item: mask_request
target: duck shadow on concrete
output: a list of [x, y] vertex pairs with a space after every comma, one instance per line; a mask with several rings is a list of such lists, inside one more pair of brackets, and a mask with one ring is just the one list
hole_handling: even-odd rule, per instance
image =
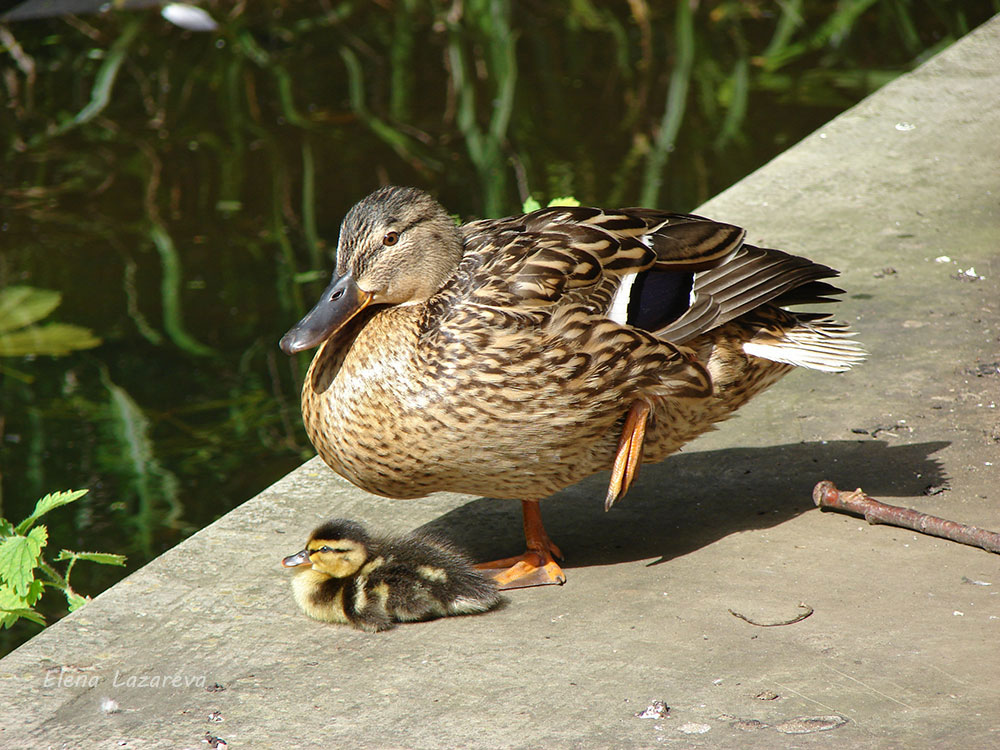
[[[818, 480], [831, 479], [841, 490], [863, 489], [875, 498], [914, 497], [947, 483], [943, 468], [932, 455], [950, 444], [942, 441], [897, 445], [875, 440], [807, 442], [759, 448], [736, 448], [675, 454], [659, 464], [644, 466], [638, 480], [625, 498], [606, 514], [603, 508], [608, 473], [597, 474], [544, 500], [541, 507], [547, 531], [567, 554], [566, 569], [656, 558], [652, 566], [686, 554], [733, 533], [775, 526], [814, 508], [812, 489]], [[519, 502], [481, 498], [448, 512], [421, 528], [452, 540], [478, 560], [495, 559], [523, 550]]]

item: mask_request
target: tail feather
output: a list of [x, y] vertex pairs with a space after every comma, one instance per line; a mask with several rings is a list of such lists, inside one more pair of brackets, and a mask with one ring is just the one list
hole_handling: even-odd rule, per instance
[[821, 279], [839, 276], [837, 271], [824, 265], [780, 251], [743, 245], [724, 262], [695, 274], [689, 308], [675, 320], [655, 332], [657, 336], [678, 343], [684, 343], [716, 327], [767, 304], [779, 307], [795, 304], [810, 304], [834, 301], [831, 297], [843, 291]]
[[826, 372], [844, 372], [865, 359], [865, 349], [852, 337], [856, 335], [846, 324], [831, 320], [804, 322], [777, 335], [774, 331], [762, 331], [743, 345], [744, 353], [777, 362], [799, 366]]

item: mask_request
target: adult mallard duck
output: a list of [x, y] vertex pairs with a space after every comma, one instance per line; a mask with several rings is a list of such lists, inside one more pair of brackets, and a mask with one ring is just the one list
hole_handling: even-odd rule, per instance
[[292, 584], [294, 598], [304, 612], [315, 619], [346, 624], [372, 632], [390, 629], [398, 622], [411, 622], [452, 615], [481, 613], [496, 607], [501, 601], [496, 585], [474, 569], [465, 555], [441, 540], [415, 533], [393, 537], [373, 536], [359, 523], [344, 519], [332, 519], [313, 530], [303, 550], [282, 560], [283, 566], [297, 569]]
[[413, 188], [383, 187], [353, 206], [341, 225], [334, 277], [314, 308], [280, 342], [288, 355], [319, 346], [305, 379], [301, 403], [307, 434], [323, 460], [335, 471], [367, 491], [394, 498], [412, 498], [443, 490], [522, 500], [526, 554], [488, 564], [502, 588], [565, 582], [555, 558], [562, 555], [543, 528], [538, 501], [597, 471], [612, 469], [605, 505], [609, 508], [627, 492], [642, 461], [659, 461], [724, 418], [796, 366], [831, 372], [845, 371], [864, 357], [848, 328], [823, 314], [787, 311], [784, 306], [825, 302], [843, 291], [821, 280], [839, 275], [834, 269], [791, 254], [744, 244], [744, 229], [696, 216], [642, 208], [549, 207], [523, 215], [458, 225], [430, 195]]

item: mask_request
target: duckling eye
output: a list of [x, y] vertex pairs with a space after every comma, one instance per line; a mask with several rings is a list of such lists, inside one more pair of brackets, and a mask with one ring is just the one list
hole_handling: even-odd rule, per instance
[[399, 238], [399, 234], [395, 231], [390, 231], [385, 234], [382, 241], [384, 246], [391, 246], [397, 243]]

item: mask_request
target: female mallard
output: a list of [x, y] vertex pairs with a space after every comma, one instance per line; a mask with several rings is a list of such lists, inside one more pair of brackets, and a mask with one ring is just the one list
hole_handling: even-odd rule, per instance
[[613, 211], [582, 207], [552, 207], [513, 217], [456, 225], [442, 206], [427, 194], [414, 188], [382, 187], [354, 206], [341, 224], [334, 277], [315, 307], [280, 342], [287, 355], [319, 346], [305, 379], [302, 397], [303, 418], [310, 440], [329, 467], [367, 491], [394, 498], [412, 498], [443, 490], [522, 500], [526, 554], [482, 566], [499, 569], [495, 579], [504, 588], [565, 582], [554, 558], [562, 555], [544, 531], [538, 505], [541, 499], [595, 472], [611, 468], [606, 508], [625, 495], [642, 461], [659, 461], [724, 418], [797, 365], [829, 372], [845, 371], [864, 357], [847, 326], [818, 313], [789, 312], [783, 306], [834, 301], [828, 296], [843, 292], [821, 280], [839, 275], [832, 269], [797, 256], [744, 244], [744, 229], [695, 216], [638, 208]]
[[395, 537], [372, 536], [361, 524], [344, 519], [332, 519], [313, 531], [303, 550], [282, 560], [283, 566], [297, 569], [292, 585], [294, 598], [304, 612], [315, 619], [348, 624], [372, 632], [390, 629], [398, 622], [411, 622], [446, 616], [486, 612], [500, 604], [501, 599], [494, 582], [483, 577], [465, 556], [446, 543], [429, 536], [414, 533]]

